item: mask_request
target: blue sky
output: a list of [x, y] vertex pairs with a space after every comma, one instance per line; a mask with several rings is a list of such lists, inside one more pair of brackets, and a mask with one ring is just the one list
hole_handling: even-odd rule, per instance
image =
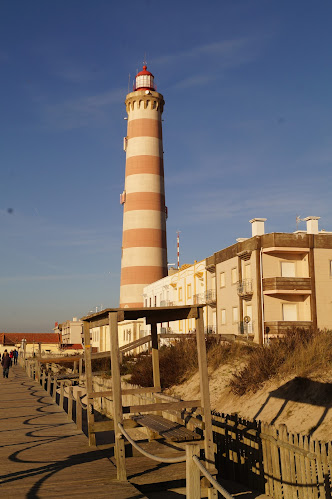
[[328, 1], [280, 0], [135, 1], [73, 0], [44, 1], [2, 0], [0, 8], [0, 87], [1, 91], [0, 154], [1, 189], [0, 214], [1, 239], [0, 306], [0, 331], [46, 332], [51, 330], [55, 322], [83, 316], [96, 307], [118, 306], [119, 292], [122, 215], [119, 197], [124, 185], [125, 155], [122, 149], [126, 128], [124, 99], [130, 85], [145, 56], [157, 84], [166, 101], [163, 125], [169, 262], [176, 262], [176, 231], [181, 230], [181, 263], [193, 263], [233, 243], [237, 237], [247, 237], [251, 235], [250, 218], [267, 217], [266, 232], [293, 232], [296, 216], [321, 215], [320, 227], [332, 231], [331, 192], [332, 137], [331, 92], [332, 3]]

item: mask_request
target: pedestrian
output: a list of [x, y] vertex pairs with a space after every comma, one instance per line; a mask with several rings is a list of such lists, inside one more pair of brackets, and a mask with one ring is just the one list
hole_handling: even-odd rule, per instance
[[15, 365], [17, 365], [18, 356], [18, 352], [15, 348], [13, 354], [14, 364]]
[[14, 365], [13, 364], [13, 359], [14, 357], [13, 350], [11, 350], [9, 355], [10, 359], [10, 366]]
[[7, 350], [5, 350], [3, 355], [1, 363], [3, 367], [3, 378], [8, 378], [9, 370], [9, 368], [11, 364], [11, 360]]

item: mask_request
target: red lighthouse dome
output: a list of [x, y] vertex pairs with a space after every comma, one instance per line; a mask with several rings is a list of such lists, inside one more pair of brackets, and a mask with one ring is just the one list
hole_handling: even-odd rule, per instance
[[143, 70], [139, 72], [136, 76], [135, 81], [134, 90], [155, 90], [154, 81], [154, 77], [152, 73], [147, 70], [147, 66], [143, 64]]

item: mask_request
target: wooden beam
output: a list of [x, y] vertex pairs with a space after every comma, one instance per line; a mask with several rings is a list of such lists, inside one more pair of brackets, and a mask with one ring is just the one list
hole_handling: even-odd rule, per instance
[[91, 428], [91, 432], [95, 433], [99, 432], [108, 431], [113, 431], [114, 429], [114, 422], [113, 420], [110, 420], [106, 421], [94, 422], [94, 423]]
[[92, 431], [92, 429], [94, 422], [93, 406], [90, 401], [90, 395], [93, 391], [92, 377], [91, 354], [90, 334], [90, 330], [89, 323], [83, 320], [84, 345], [85, 359], [86, 392], [87, 394], [87, 417], [88, 427], [89, 445], [96, 445], [95, 435]]
[[[148, 393], [156, 393], [159, 391], [158, 388], [154, 387], [145, 387], [141, 388], [121, 389], [121, 395], [123, 396], [128, 395], [132, 395]], [[105, 390], [107, 391], [92, 392], [89, 396], [89, 398], [110, 397], [114, 396], [113, 395], [113, 390]]]
[[160, 370], [159, 361], [159, 344], [157, 330], [157, 324], [155, 323], [151, 325], [152, 347], [152, 361], [153, 375], [153, 379], [154, 387], [159, 391], [161, 391]]
[[175, 410], [189, 407], [192, 408], [196, 408], [201, 407], [201, 400], [192, 400], [188, 401], [173, 402], [159, 403], [155, 403], [142, 405], [124, 406], [122, 411], [127, 414], [136, 413], [144, 413], [154, 411], [158, 411]]
[[52, 357], [44, 357], [46, 358], [41, 357], [34, 359], [37, 361], [44, 364], [49, 363], [55, 363], [59, 364], [63, 362], [73, 362], [73, 363], [78, 361], [84, 356], [82, 355], [78, 355], [74, 356], [70, 356]]
[[204, 428], [204, 440], [205, 456], [207, 463], [207, 468], [211, 473], [215, 472], [215, 464], [213, 442], [213, 440], [211, 410], [209, 387], [208, 373], [206, 348], [204, 332], [203, 309], [199, 309], [199, 316], [196, 322], [196, 333], [200, 383], [200, 391], [203, 408]]
[[115, 454], [117, 470], [117, 476], [118, 480], [123, 481], [127, 479], [125, 459], [125, 446], [123, 436], [118, 426], [119, 423], [123, 423], [122, 401], [121, 392], [120, 359], [118, 339], [118, 320], [117, 311], [109, 313], [110, 334], [111, 356], [111, 365], [113, 400], [113, 414], [114, 422], [115, 444]]

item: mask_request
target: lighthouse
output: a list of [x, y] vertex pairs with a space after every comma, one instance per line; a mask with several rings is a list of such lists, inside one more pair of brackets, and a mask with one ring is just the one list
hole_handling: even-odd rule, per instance
[[166, 218], [163, 158], [162, 125], [162, 115], [164, 103], [163, 96], [155, 90], [154, 77], [145, 64], [142, 70], [136, 76], [133, 91], [126, 96], [125, 104], [128, 117], [127, 128], [127, 135], [124, 139], [124, 148], [126, 152], [125, 187], [120, 197], [120, 201], [123, 206], [123, 228], [121, 270], [120, 293], [120, 307], [143, 307], [143, 290], [144, 286], [167, 276]]

